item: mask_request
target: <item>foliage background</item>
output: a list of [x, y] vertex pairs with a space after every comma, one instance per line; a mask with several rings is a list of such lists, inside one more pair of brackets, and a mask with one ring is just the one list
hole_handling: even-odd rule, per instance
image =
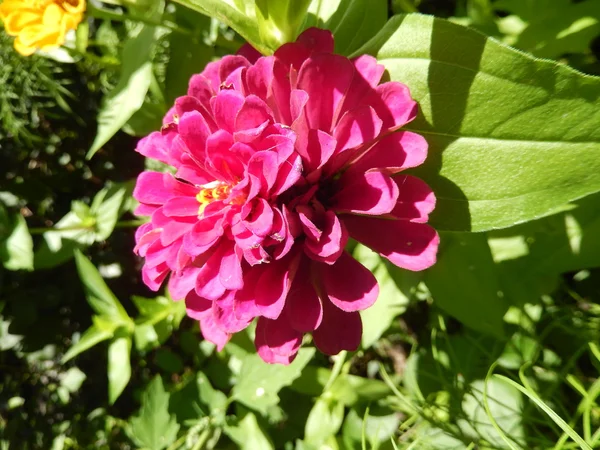
[[[555, 140], [556, 148], [512, 143], [511, 150], [527, 156], [536, 185], [522, 186], [521, 167], [506, 165], [500, 181], [493, 178], [479, 190], [491, 202], [504, 189], [535, 193], [541, 182], [558, 192], [528, 199], [527, 217], [504, 216], [488, 206], [471, 212], [469, 225], [457, 211], [437, 216], [443, 233], [439, 264], [424, 273], [401, 272], [358, 245], [353, 253], [377, 275], [383, 293], [375, 306], [364, 313], [365, 333], [360, 351], [329, 359], [306, 346], [291, 367], [265, 365], [254, 352], [251, 331], [237, 335], [221, 354], [201, 339], [196, 323], [183, 317], [182, 305], [148, 291], [140, 280], [140, 263], [133, 255], [132, 181], [147, 163], [133, 151], [138, 136], [158, 128], [168, 105], [185, 91], [187, 80], [213, 58], [235, 51], [244, 40], [231, 28], [197, 12], [220, 2], [145, 2], [141, 0], [119, 6], [89, 2], [90, 18], [80, 27], [66, 63], [39, 56], [19, 58], [5, 34], [0, 32], [0, 260], [0, 449], [279, 449], [551, 449], [600, 448], [600, 305], [600, 199], [598, 181], [584, 175], [598, 165], [598, 136], [591, 131], [586, 139], [564, 133], [557, 140], [552, 133], [595, 116], [578, 101], [588, 92], [583, 80], [550, 108], [520, 119], [521, 126], [509, 129], [518, 137], [534, 127], [541, 141]], [[444, 147], [443, 174], [473, 201], [482, 176], [499, 163], [488, 155], [499, 124], [479, 147], [466, 145], [464, 135], [495, 114], [514, 114], [509, 105], [485, 107], [495, 94], [504, 104], [509, 96], [479, 73], [469, 80], [470, 94], [481, 88], [481, 98], [470, 96], [468, 104], [436, 103], [435, 90], [418, 82], [436, 75], [459, 97], [465, 81], [444, 60], [494, 72], [522, 70], [521, 60], [502, 60], [502, 48], [485, 41], [492, 55], [476, 61], [478, 40], [460, 29], [416, 15], [384, 24], [393, 14], [423, 12], [475, 29], [537, 57], [560, 61], [555, 72], [571, 80], [567, 65], [589, 75], [600, 75], [600, 5], [597, 0], [405, 0], [381, 1], [343, 0], [311, 4], [305, 25], [326, 26], [335, 31], [339, 53], [353, 54], [373, 35], [390, 37], [383, 45], [376, 39], [360, 50], [377, 55], [394, 77], [408, 77], [425, 113], [415, 126], [427, 132], [427, 122], [460, 136], [448, 144], [431, 135], [430, 144]], [[457, 193], [428, 168], [421, 174], [440, 192]], [[547, 196], [558, 206], [551, 215], [530, 213]], [[452, 167], [452, 155], [473, 155], [472, 167], [460, 160]], [[406, 45], [394, 35], [402, 29], [415, 39]], [[581, 151], [581, 168], [572, 172], [573, 152]], [[435, 62], [423, 68], [413, 61], [425, 56]], [[534, 80], [551, 63], [537, 62]], [[268, 47], [278, 45], [266, 36], [255, 36]], [[234, 29], [238, 15], [223, 16]], [[400, 54], [406, 64], [393, 65]], [[246, 3], [231, 1], [241, 11]]]

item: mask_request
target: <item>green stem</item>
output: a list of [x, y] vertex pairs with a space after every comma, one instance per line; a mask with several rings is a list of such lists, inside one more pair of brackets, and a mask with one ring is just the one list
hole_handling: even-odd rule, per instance
[[330, 376], [324, 388], [324, 392], [327, 392], [331, 387], [341, 372], [344, 363], [347, 355], [347, 351], [342, 351], [337, 357], [335, 362]]
[[156, 21], [141, 17], [124, 14], [96, 7], [91, 2], [87, 4], [87, 9], [88, 15], [97, 18], [118, 21], [125, 21], [129, 20], [152, 26], [164, 28], [174, 32], [188, 36], [192, 36], [194, 34], [191, 30], [183, 28], [171, 22], [165, 21]]

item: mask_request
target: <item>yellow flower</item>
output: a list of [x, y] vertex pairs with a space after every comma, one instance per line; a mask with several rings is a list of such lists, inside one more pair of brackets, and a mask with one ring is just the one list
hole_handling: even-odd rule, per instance
[[61, 45], [65, 42], [65, 37], [68, 31], [76, 28], [81, 21], [85, 10], [85, 0], [4, 0], [0, 5], [0, 18], [4, 23], [5, 30], [10, 35], [16, 37], [14, 44], [15, 49], [24, 56], [31, 55], [37, 49], [48, 50]]

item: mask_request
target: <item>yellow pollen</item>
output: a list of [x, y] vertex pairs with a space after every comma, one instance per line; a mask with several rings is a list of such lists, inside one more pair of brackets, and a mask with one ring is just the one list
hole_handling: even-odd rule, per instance
[[231, 186], [217, 181], [208, 184], [203, 187], [196, 196], [197, 200], [200, 204], [198, 215], [202, 215], [207, 205], [216, 200], [224, 200], [228, 198], [230, 194], [231, 190]]

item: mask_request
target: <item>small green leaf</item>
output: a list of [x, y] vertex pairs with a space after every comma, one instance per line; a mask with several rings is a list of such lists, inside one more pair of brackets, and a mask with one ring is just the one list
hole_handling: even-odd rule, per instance
[[131, 335], [124, 333], [111, 342], [108, 349], [108, 373], [109, 403], [112, 404], [117, 400], [129, 382], [131, 375], [130, 353], [131, 351]]
[[250, 408], [265, 414], [270, 406], [276, 405], [279, 401], [277, 394], [281, 388], [290, 384], [301, 375], [303, 369], [308, 363], [314, 354], [314, 349], [305, 348], [300, 350], [295, 360], [289, 366], [267, 364], [256, 354], [251, 354], [244, 357], [242, 361], [242, 366], [237, 384], [233, 388], [232, 394], [234, 398]]
[[242, 450], [274, 450], [274, 446], [269, 437], [259, 424], [255, 415], [251, 412], [247, 412], [243, 418], [238, 422], [237, 426], [227, 426], [225, 429], [225, 433], [239, 446], [238, 448]]
[[86, 374], [76, 367], [73, 367], [61, 375], [61, 386], [66, 388], [70, 393], [74, 393], [78, 391], [83, 383], [87, 377]]
[[86, 332], [81, 337], [66, 353], [61, 360], [63, 364], [102, 341], [113, 338], [114, 330], [101, 328], [95, 324], [86, 330]]
[[305, 441], [309, 444], [318, 447], [322, 445], [329, 437], [334, 436], [339, 430], [342, 424], [344, 417], [344, 404], [334, 399], [324, 398], [322, 397], [317, 399], [313, 407], [310, 412], [305, 425]]
[[[33, 262], [34, 258], [33, 249], [33, 241], [30, 234], [25, 220], [21, 214], [15, 214], [12, 221], [8, 220], [0, 225], [0, 227], [5, 229], [4, 233], [0, 232], [0, 259], [7, 270], [33, 270]], [[0, 212], [0, 221], [4, 217], [8, 218], [5, 212]], [[5, 209], [1, 204], [0, 209]], [[2, 235], [7, 233], [7, 238]]]
[[77, 249], [75, 252], [75, 259], [78, 273], [83, 284], [88, 302], [94, 311], [99, 315], [109, 317], [113, 319], [118, 323], [130, 325], [132, 322], [124, 308], [106, 284], [95, 266]]
[[478, 32], [431, 16], [412, 14], [392, 18], [376, 36], [354, 54], [372, 54], [386, 67], [392, 80], [405, 83], [419, 104], [419, 117], [404, 128], [424, 135], [430, 145], [427, 162], [414, 172], [432, 187], [437, 197], [437, 206], [430, 223], [438, 229], [458, 231], [480, 231], [506, 227], [552, 214], [567, 202], [600, 191], [600, 103], [600, 78], [584, 75], [566, 66], [545, 60], [539, 60], [487, 38]]
[[134, 186], [134, 181], [124, 183], [116, 183], [109, 187], [103, 189], [95, 196], [90, 209], [90, 214], [95, 218], [96, 231], [95, 240], [105, 240], [111, 235], [120, 216], [124, 213], [128, 200], [130, 200]]
[[156, 376], [142, 395], [140, 412], [130, 420], [132, 436], [138, 445], [149, 450], [163, 450], [175, 441], [179, 428], [174, 415], [169, 414], [169, 393], [165, 392], [160, 376]]
[[425, 272], [425, 282], [430, 291], [436, 305], [469, 327], [479, 331], [501, 337], [504, 333], [503, 315], [509, 307], [500, 288], [497, 271], [486, 238], [485, 234], [443, 233], [437, 264]]

